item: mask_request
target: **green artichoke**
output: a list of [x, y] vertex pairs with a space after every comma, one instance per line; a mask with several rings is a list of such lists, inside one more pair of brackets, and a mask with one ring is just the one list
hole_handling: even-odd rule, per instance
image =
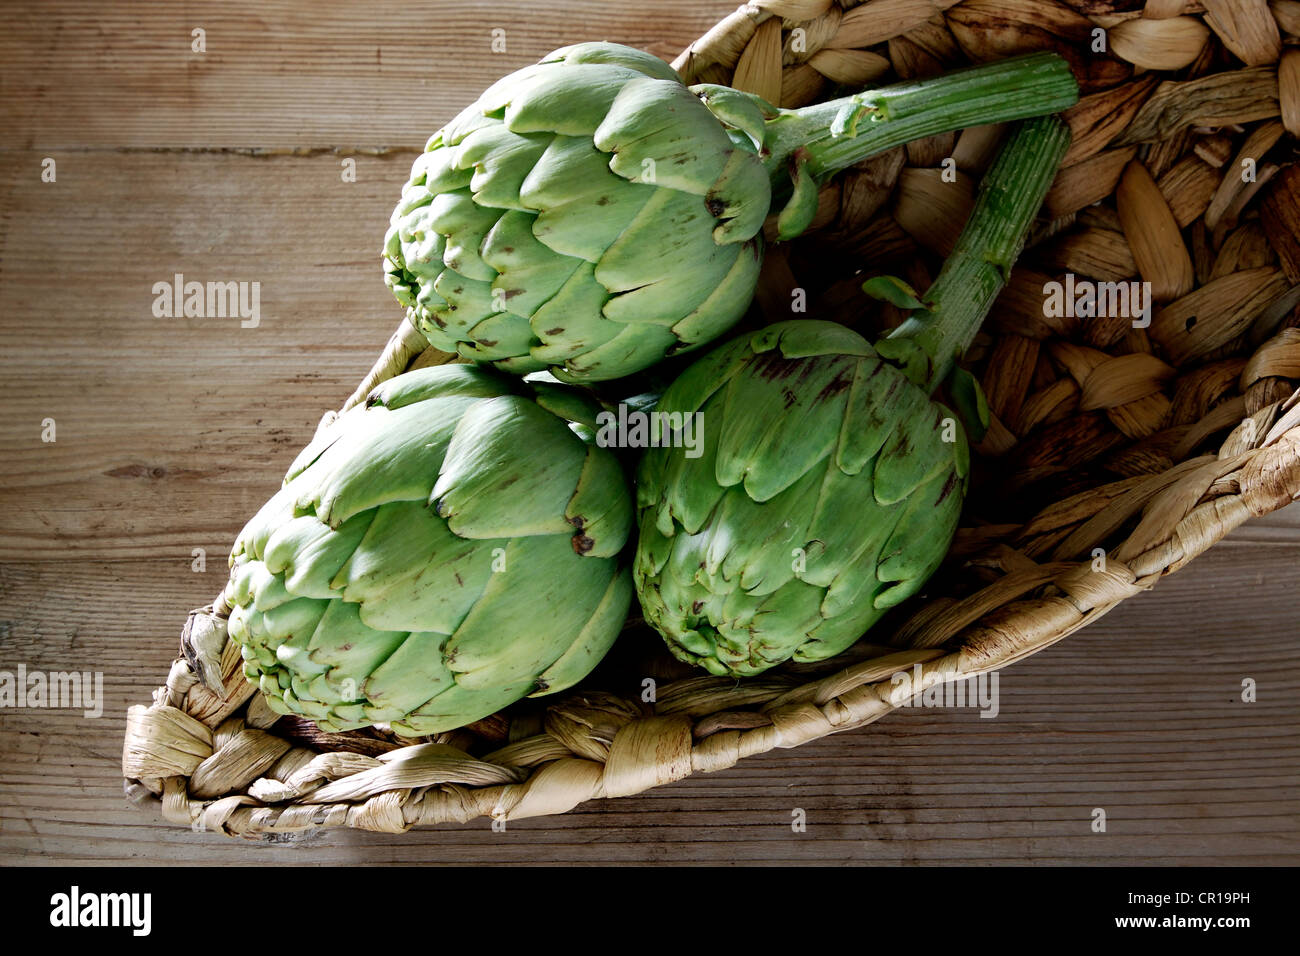
[[[872, 288], [918, 312], [875, 348], [857, 333], [833, 323], [809, 320], [783, 322], [731, 342], [696, 362], [668, 388], [655, 410], [680, 421], [695, 413], [704, 437], [693, 458], [686, 447], [652, 447], [642, 460], [638, 481], [639, 539], [633, 572], [645, 618], [661, 632], [675, 655], [719, 675], [751, 676], [785, 660], [816, 661], [841, 653], [890, 608], [917, 592], [942, 561], [956, 528], [967, 485], [970, 455], [959, 416], [930, 396], [946, 380], [1002, 286], [1070, 139], [1064, 124], [1050, 119], [1028, 122], [1012, 136], [983, 182], [979, 198], [957, 247], [923, 302], [899, 280], [873, 281]], [[971, 395], [968, 375], [951, 391]]]
[[755, 288], [761, 257], [761, 228], [776, 199], [782, 238], [801, 232], [814, 214], [818, 183], [834, 171], [903, 142], [948, 130], [1055, 111], [1073, 103], [1078, 92], [1065, 62], [1050, 54], [1038, 54], [792, 111], [729, 88], [708, 85], [686, 88], [672, 68], [649, 54], [613, 43], [585, 43], [564, 48], [499, 81], [434, 136], [416, 161], [387, 233], [384, 250], [387, 283], [415, 326], [438, 348], [518, 374], [546, 368], [564, 382], [619, 378], [718, 338], [745, 313]]
[[586, 676], [609, 648], [622, 628], [632, 593], [629, 571], [619, 557], [632, 526], [632, 495], [616, 458], [591, 440], [592, 408], [565, 386], [524, 383], [474, 365], [450, 365], [407, 372], [374, 389], [367, 401], [323, 428], [292, 464], [283, 487], [242, 530], [234, 546], [225, 598], [231, 607], [227, 633], [241, 645], [247, 678], [256, 681], [274, 710], [311, 717], [323, 730], [340, 731], [382, 722], [409, 736], [439, 732], [473, 722], [520, 698], [558, 692]]

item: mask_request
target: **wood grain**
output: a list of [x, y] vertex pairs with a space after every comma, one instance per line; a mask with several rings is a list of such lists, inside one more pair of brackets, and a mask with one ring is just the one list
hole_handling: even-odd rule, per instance
[[[388, 216], [413, 157], [430, 132], [501, 74], [569, 41], [608, 37], [670, 56], [735, 7], [735, 0], [559, 3], [375, 2], [363, 8], [273, 0], [262, 3], [91, 3], [57, 0], [24, 10], [8, 4], [0, 51], [0, 455], [0, 669], [101, 670], [106, 698], [104, 717], [87, 721], [74, 712], [0, 709], [0, 863], [583, 863], [1298, 862], [1300, 851], [1294, 808], [1300, 781], [1300, 666], [1294, 610], [1300, 508], [1254, 522], [1154, 591], [1002, 676], [1002, 715], [985, 721], [972, 711], [906, 710], [878, 725], [745, 761], [732, 770], [492, 832], [484, 821], [393, 836], [331, 831], [297, 845], [239, 842], [170, 826], [124, 803], [119, 778], [124, 711], [164, 681], [186, 611], [209, 601], [224, 580], [224, 557], [234, 533], [272, 490], [322, 414], [349, 394], [401, 317], [383, 285], [377, 253]], [[192, 280], [261, 282], [261, 326], [243, 330], [236, 319], [155, 319], [152, 286], [180, 272]], [[1110, 817], [1108, 834], [1090, 833], [1091, 810], [1102, 806]], [[1259, 703], [1239, 702], [1242, 677], [1259, 681]], [[190, 53], [190, 29], [206, 28], [208, 53]], [[507, 29], [507, 53], [490, 52], [490, 29]], [[808, 833], [790, 831], [793, 808], [808, 811]], [[57, 160], [57, 183], [40, 181], [43, 158]], [[41, 442], [42, 419], [56, 419], [57, 442]], [[206, 571], [191, 571], [192, 549], [206, 550]], [[356, 183], [339, 176], [346, 158], [356, 159]]]
[[[652, 5], [600, 0], [569, 0], [533, 3], [463, 0], [371, 0], [362, 6], [283, 0], [246, 0], [173, 3], [162, 0], [92, 4], [79, 0], [53, 0], [37, 5], [7, 5], [0, 43], [6, 94], [0, 101], [0, 128], [18, 131], [19, 148], [144, 148], [422, 146], [430, 133], [474, 99], [489, 83], [559, 47], [588, 40], [615, 40], [670, 58], [735, 8], [735, 1], [661, 0]], [[205, 53], [192, 52], [192, 30], [205, 29]], [[494, 29], [505, 30], [505, 52], [492, 52]]]

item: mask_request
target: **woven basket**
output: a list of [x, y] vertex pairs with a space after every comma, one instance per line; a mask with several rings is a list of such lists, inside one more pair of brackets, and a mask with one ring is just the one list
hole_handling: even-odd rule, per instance
[[[860, 88], [1035, 49], [1055, 49], [1071, 60], [1085, 96], [1067, 115], [1075, 139], [1026, 252], [966, 361], [987, 392], [993, 425], [974, 451], [975, 481], [953, 551], [924, 594], [896, 609], [850, 652], [818, 665], [785, 666], [748, 681], [713, 678], [671, 660], [656, 635], [634, 621], [609, 658], [575, 692], [520, 703], [466, 728], [413, 742], [378, 730], [326, 735], [305, 721], [276, 715], [242, 675], [239, 649], [225, 637], [222, 606], [192, 612], [166, 685], [129, 713], [123, 760], [128, 795], [177, 823], [239, 835], [282, 834], [339, 826], [391, 832], [488, 815], [501, 821], [564, 812], [589, 799], [627, 795], [875, 721], [927, 686], [995, 670], [1050, 646], [1188, 563], [1246, 520], [1283, 507], [1300, 491], [1300, 166], [1294, 165], [1300, 117], [1300, 2], [1286, 0], [1040, 0], [756, 0], [727, 17], [674, 62], [688, 82], [730, 83], [791, 108]], [[809, 316], [839, 320], [872, 337], [902, 321], [899, 312], [860, 293], [865, 275], [892, 272], [925, 289], [958, 232], [999, 131], [985, 127], [914, 143], [849, 169], [824, 188], [813, 230], [794, 243], [770, 246], [751, 324], [790, 319], [791, 289], [805, 289]], [[1068, 274], [1094, 281], [1148, 280], [1158, 301], [1148, 328], [1128, 318], [1055, 318], [1044, 310], [1044, 285]], [[346, 408], [379, 382], [410, 368], [449, 361], [405, 322]], [[958, 184], [937, 185], [948, 157], [955, 159]]]

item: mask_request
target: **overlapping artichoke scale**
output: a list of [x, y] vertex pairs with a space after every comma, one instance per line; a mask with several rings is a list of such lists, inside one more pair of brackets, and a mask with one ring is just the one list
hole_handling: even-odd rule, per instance
[[412, 502], [391, 502], [377, 509], [369, 529], [331, 581], [333, 595], [360, 606], [361, 620], [372, 628], [453, 633], [485, 589], [491, 575], [494, 550], [505, 548], [507, 538], [468, 540], [454, 534], [424, 501]]
[[743, 374], [732, 377], [722, 398], [721, 418], [714, 425], [722, 431], [715, 470], [717, 483], [729, 486], [744, 481], [746, 494], [760, 502], [772, 498], [829, 455], [837, 440], [839, 427], [845, 415], [847, 393], [857, 359], [851, 356], [830, 356], [809, 360], [787, 359], [774, 350], [756, 355]]
[[615, 173], [629, 180], [643, 179], [653, 167], [653, 183], [700, 197], [707, 195], [721, 176], [735, 147], [718, 120], [697, 97], [676, 81], [639, 79], [622, 86], [593, 136], [594, 147], [611, 156], [610, 167]]
[[678, 74], [671, 66], [659, 58], [636, 48], [615, 44], [594, 41], [570, 45], [553, 51], [542, 59], [542, 63], [558, 62], [592, 64], [613, 64], [638, 72], [646, 76], [658, 79], [680, 81]]
[[[561, 535], [574, 530], [564, 514], [579, 480], [586, 457], [584, 445], [573, 436], [566, 424], [528, 399], [518, 396], [502, 396], [480, 401], [466, 411], [448, 445], [429, 497], [453, 534], [465, 538], [503, 537], [521, 535]], [[522, 461], [531, 463], [529, 467], [517, 467]]]
[[[604, 320], [601, 310], [608, 296], [607, 290], [594, 279], [594, 264], [585, 263], [580, 266], [556, 295], [536, 312], [530, 321], [533, 334], [541, 343], [530, 350], [531, 356], [540, 362], [557, 366], [578, 355], [592, 352], [617, 337], [623, 328], [617, 324]], [[564, 378], [563, 370], [556, 368], [553, 374], [560, 379]]]
[[393, 500], [427, 500], [450, 440], [465, 412], [485, 400], [455, 396], [391, 410], [379, 405], [365, 411], [370, 428], [346, 428], [309, 468], [290, 482], [297, 494], [294, 500], [296, 511], [312, 513], [334, 528], [356, 514]]
[[421, 212], [425, 227], [445, 236], [443, 260], [446, 267], [465, 278], [489, 282], [495, 278], [495, 270], [482, 259], [480, 250], [488, 233], [503, 215], [504, 211], [476, 204], [467, 189], [438, 193]]
[[566, 362], [564, 366], [552, 369], [552, 373], [561, 381], [577, 384], [590, 380], [620, 378], [645, 368], [647, 355], [663, 355], [677, 347], [679, 341], [668, 328], [648, 323], [635, 323], [622, 325], [616, 322], [606, 322], [616, 333], [602, 344], [578, 354]]
[[757, 236], [739, 247], [739, 252], [731, 268], [712, 291], [689, 313], [672, 326], [672, 333], [680, 341], [669, 352], [674, 355], [688, 352], [712, 341], [723, 334], [740, 320], [748, 310], [756, 286], [762, 260], [761, 236]]
[[469, 186], [473, 201], [480, 206], [523, 211], [530, 209], [521, 200], [521, 185], [554, 138], [546, 134], [522, 134], [514, 132], [503, 124], [491, 124], [483, 127], [466, 136], [454, 150], [454, 157], [451, 161], [460, 171], [472, 171]]
[[[620, 91], [630, 83], [647, 82], [642, 73], [612, 64], [581, 64], [567, 64], [562, 68], [540, 69], [512, 85], [501, 119], [507, 127], [518, 133], [547, 132], [573, 136], [592, 136], [605, 119]], [[485, 93], [483, 106], [486, 111], [492, 111], [493, 103]]]
[[[471, 341], [457, 343], [457, 349], [462, 357], [477, 363], [492, 363], [502, 370], [511, 370], [521, 373], [543, 370], [544, 364], [531, 359], [530, 352], [534, 338], [528, 319], [504, 311], [491, 315], [471, 327], [468, 331]], [[516, 362], [517, 368], [507, 364], [521, 359], [523, 364]]]
[[688, 313], [680, 294], [672, 291], [672, 280], [695, 283], [694, 272], [704, 267], [715, 283], [721, 280], [735, 262], [737, 250], [734, 246], [717, 246], [712, 237], [713, 219], [699, 197], [669, 189], [658, 189], [635, 218], [602, 255], [595, 272], [596, 279], [612, 293], [628, 293], [656, 283], [665, 283], [660, 292], [670, 296], [660, 313], [666, 322], [675, 322]]
[[538, 212], [531, 228], [536, 238], [553, 251], [594, 263], [600, 261], [609, 247], [639, 214], [656, 191], [654, 186], [623, 179], [611, 172], [608, 165], [609, 157], [595, 149], [588, 139], [557, 136], [525, 179], [520, 190], [520, 202]]

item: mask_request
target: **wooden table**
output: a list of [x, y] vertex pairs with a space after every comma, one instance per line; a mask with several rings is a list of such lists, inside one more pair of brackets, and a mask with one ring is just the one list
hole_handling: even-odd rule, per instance
[[[657, 862], [1293, 863], [1300, 861], [1296, 808], [1300, 782], [1300, 656], [1295, 602], [1300, 521], [1294, 508], [1244, 528], [1188, 569], [1058, 646], [1002, 674], [998, 719], [969, 710], [904, 710], [877, 724], [628, 799], [587, 804], [565, 817], [521, 821], [496, 834], [485, 821], [389, 836], [333, 831], [290, 846], [238, 841], [164, 825], [123, 801], [119, 766], [124, 712], [164, 680], [187, 609], [209, 602], [225, 580], [225, 552], [244, 519], [267, 497], [321, 415], [351, 391], [401, 316], [383, 285], [378, 252], [391, 206], [424, 139], [493, 79], [564, 43], [604, 37], [670, 56], [735, 7], [734, 0], [468, 2], [67, 3], [7, 4], [1, 46], [3, 158], [0, 174], [0, 669], [103, 671], [105, 708], [99, 720], [66, 710], [0, 710], [0, 863]], [[154, 283], [185, 279], [260, 282], [260, 325], [242, 329], [238, 318], [156, 318]], [[1243, 679], [1257, 681], [1258, 701], [1241, 701]], [[492, 30], [505, 30], [506, 52], [491, 52]], [[807, 832], [791, 830], [794, 809], [807, 811]], [[1093, 832], [1094, 809], [1106, 810], [1106, 832]], [[43, 160], [54, 160], [56, 182], [42, 182]], [[204, 29], [205, 53], [192, 52], [194, 29]], [[56, 442], [42, 442], [45, 419], [54, 419]], [[195, 548], [206, 553], [206, 570], [192, 570]], [[345, 160], [355, 160], [355, 182], [344, 181]]]

